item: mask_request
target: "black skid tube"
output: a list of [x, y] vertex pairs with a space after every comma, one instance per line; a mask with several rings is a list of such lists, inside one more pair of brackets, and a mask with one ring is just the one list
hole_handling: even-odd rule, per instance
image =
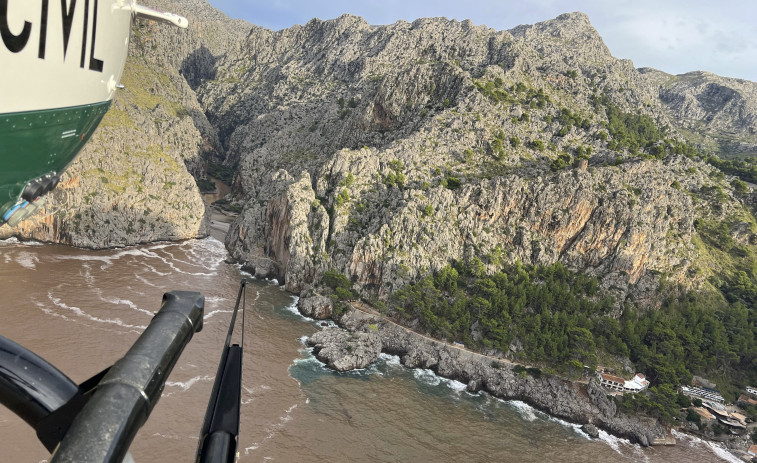
[[[241, 384], [244, 337], [245, 292], [246, 280], [242, 279], [240, 285], [238, 295], [227, 334], [213, 388], [208, 405], [198, 444], [196, 463], [233, 463], [236, 459], [236, 452], [238, 441], [240, 416]], [[235, 344], [230, 344], [240, 303], [242, 307], [242, 346]]]
[[0, 335], [0, 403], [35, 428], [44, 419], [79, 393], [79, 386], [52, 365], [26, 348]]
[[201, 331], [204, 308], [204, 297], [198, 292], [173, 291], [164, 294], [161, 309], [125, 356], [114, 364], [98, 385], [94, 394], [74, 420], [60, 445], [52, 457], [52, 462], [121, 462], [139, 428], [144, 424], [159, 398], [165, 382], [184, 348], [194, 333]]

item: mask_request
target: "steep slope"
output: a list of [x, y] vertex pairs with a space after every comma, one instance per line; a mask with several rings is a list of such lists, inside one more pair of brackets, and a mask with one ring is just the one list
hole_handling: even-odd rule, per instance
[[646, 68], [639, 71], [651, 78], [659, 87], [659, 96], [671, 118], [687, 137], [704, 146], [710, 151], [726, 157], [757, 155], [757, 84], [740, 79], [725, 78], [706, 72], [692, 72], [675, 76], [656, 70]]
[[696, 218], [726, 221], [753, 235], [756, 222], [721, 173], [703, 163], [673, 154], [681, 143], [649, 76], [638, 72], [630, 61], [614, 59], [585, 15], [573, 12], [539, 24], [501, 31], [445, 19], [427, 19], [375, 27], [349, 14], [332, 21], [311, 20], [307, 25], [276, 32], [254, 27], [238, 53], [221, 59], [215, 79], [206, 81], [197, 91], [228, 152], [227, 164], [240, 164], [235, 193], [245, 208], [226, 239], [231, 254], [267, 275], [285, 279], [287, 289], [297, 292], [330, 267], [346, 274], [365, 294], [381, 297], [454, 259], [481, 258], [492, 269], [502, 261], [547, 264], [557, 261], [603, 278], [603, 287], [644, 300], [655, 292], [661, 277], [689, 286], [701, 286], [715, 270], [698, 249]]
[[204, 177], [205, 158], [223, 158], [216, 131], [208, 122], [188, 82], [196, 82], [212, 71], [214, 60], [240, 38], [249, 26], [231, 21], [203, 1], [185, 2], [180, 5], [173, 2], [157, 1], [150, 6], [184, 14], [190, 17], [193, 26], [187, 31], [148, 22], [138, 22], [133, 29], [128, 60], [122, 80], [125, 88], [119, 92], [100, 126], [81, 154], [64, 175], [60, 186], [47, 199], [47, 205], [42, 212], [13, 229], [7, 226], [0, 227], [0, 237], [16, 236], [92, 248], [120, 246], [160, 240], [186, 239], [207, 234], [207, 218], [204, 204], [193, 177]]

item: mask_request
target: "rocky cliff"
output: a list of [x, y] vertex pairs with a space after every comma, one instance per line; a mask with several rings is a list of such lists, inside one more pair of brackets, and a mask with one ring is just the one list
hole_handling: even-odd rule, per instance
[[[50, 199], [44, 215], [0, 233], [98, 248], [205, 234], [204, 207], [191, 177], [202, 177], [208, 160], [236, 169], [233, 201], [243, 210], [226, 239], [231, 254], [261, 276], [280, 278], [295, 293], [331, 268], [346, 274], [363, 294], [383, 298], [405, 284], [456, 259], [481, 258], [490, 270], [505, 261], [544, 264], [560, 261], [575, 269], [602, 277], [603, 288], [649, 300], [661, 278], [695, 287], [706, 285], [710, 276], [728, 266], [713, 258], [713, 244], [696, 225], [726, 223], [731, 239], [740, 246], [753, 246], [757, 239], [749, 192], [698, 159], [675, 155], [674, 145], [687, 141], [735, 155], [754, 149], [755, 116], [753, 83], [701, 73], [673, 76], [655, 70], [636, 70], [630, 61], [614, 58], [584, 13], [569, 13], [548, 21], [502, 31], [437, 17], [376, 27], [350, 15], [275, 32], [225, 17], [202, 0], [153, 0], [151, 6], [187, 15], [191, 25], [187, 32], [143, 22], [135, 26], [124, 84], [101, 128]], [[617, 119], [656, 132], [657, 141], [641, 143], [618, 132]]]
[[428, 338], [393, 323], [382, 317], [372, 315], [350, 308], [339, 319], [339, 323], [347, 329], [325, 328], [308, 339], [317, 356], [332, 368], [342, 371], [357, 368], [363, 368], [373, 362], [382, 351], [399, 356], [403, 366], [430, 369], [442, 376], [463, 382], [471, 392], [485, 391], [505, 400], [521, 400], [552, 415], [580, 424], [593, 424], [614, 434], [646, 446], [667, 436], [667, 429], [652, 418], [629, 416], [619, 412], [613, 400], [593, 377], [585, 382], [575, 382], [529, 370], [506, 361], [471, 352], [463, 348]]
[[209, 124], [191, 86], [212, 73], [214, 61], [244, 34], [248, 26], [231, 21], [202, 1], [169, 2], [155, 0], [150, 6], [183, 14], [189, 17], [192, 25], [188, 31], [140, 20], [133, 28], [127, 65], [121, 82], [125, 87], [117, 93], [110, 110], [86, 147], [64, 175], [58, 188], [47, 197], [46, 208], [14, 229], [7, 226], [0, 227], [0, 237], [14, 236], [91, 248], [121, 246], [153, 241], [183, 239], [207, 235], [208, 222], [205, 205], [193, 177], [203, 177], [206, 159], [223, 158], [216, 129]]
[[[685, 142], [687, 132], [660, 83], [660, 74], [637, 71], [629, 60], [614, 59], [585, 15], [573, 12], [545, 22], [503, 31], [437, 18], [374, 27], [350, 15], [275, 32], [254, 26], [237, 51], [220, 58], [214, 79], [205, 80], [196, 91], [227, 152], [226, 164], [239, 166], [234, 193], [243, 210], [226, 239], [231, 255], [270, 276], [272, 267], [289, 291], [298, 292], [330, 267], [346, 274], [364, 294], [383, 298], [402, 285], [453, 260], [480, 256], [491, 269], [503, 261], [545, 264], [560, 261], [575, 269], [603, 277], [603, 287], [644, 300], [652, 297], [661, 277], [698, 288], [715, 271], [694, 225], [698, 219], [729, 222], [749, 236], [756, 231], [754, 218], [727, 178], [703, 162], [673, 154], [672, 144]], [[662, 134], [656, 145], [623, 147], [600, 97], [619, 114], [651, 122]], [[722, 122], [735, 110], [720, 110]]]
[[639, 71], [652, 79], [659, 89], [659, 97], [674, 124], [689, 137], [712, 151], [728, 157], [735, 156], [754, 156], [757, 152], [757, 84], [740, 79], [727, 78], [704, 72], [693, 72], [676, 76], [652, 69], [644, 68]]

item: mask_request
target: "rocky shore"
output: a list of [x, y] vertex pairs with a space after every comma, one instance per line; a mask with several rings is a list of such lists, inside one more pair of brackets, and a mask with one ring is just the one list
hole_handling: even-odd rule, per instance
[[[587, 435], [596, 434], [596, 427], [644, 446], [655, 445], [669, 440], [667, 428], [651, 418], [619, 414], [614, 402], [594, 378], [584, 383], [541, 374], [510, 362], [475, 353], [460, 347], [429, 338], [396, 324], [382, 316], [350, 307], [342, 316], [334, 317], [341, 328], [326, 328], [310, 337], [307, 342], [314, 350], [315, 356], [329, 367], [341, 371], [368, 367], [382, 352], [399, 356], [403, 365], [409, 368], [428, 368], [439, 375], [465, 383], [470, 392], [483, 391], [505, 400], [520, 400], [553, 416], [586, 426]], [[320, 297], [300, 298], [297, 306], [303, 314], [309, 316], [330, 314], [329, 304]]]

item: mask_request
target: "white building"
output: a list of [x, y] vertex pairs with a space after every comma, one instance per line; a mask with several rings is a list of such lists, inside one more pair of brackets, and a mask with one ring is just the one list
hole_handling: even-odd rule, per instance
[[639, 392], [645, 390], [649, 385], [649, 381], [647, 381], [642, 373], [637, 373], [631, 381], [625, 381], [624, 385], [625, 391], [630, 392]]
[[626, 380], [620, 377], [604, 373], [599, 373], [598, 375], [601, 385], [610, 390], [616, 392], [639, 392], [644, 390], [649, 386], [649, 382], [645, 378], [643, 374], [639, 373], [631, 380]]

